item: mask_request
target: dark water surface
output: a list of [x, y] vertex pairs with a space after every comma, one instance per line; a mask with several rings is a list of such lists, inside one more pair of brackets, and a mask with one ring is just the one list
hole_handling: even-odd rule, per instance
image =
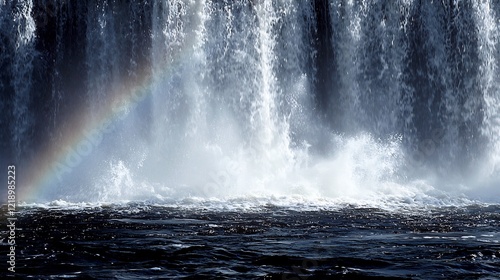
[[[408, 211], [404, 213], [364, 208], [347, 208], [325, 211], [299, 211], [273, 207], [267, 207], [245, 212], [227, 212], [202, 209], [186, 209], [139, 205], [133, 205], [76, 209], [58, 209], [24, 208], [18, 215], [16, 278], [47, 279], [68, 278], [91, 279], [359, 279], [496, 279], [500, 273], [500, 206], [472, 206]], [[2, 238], [6, 233], [6, 208], [2, 207]], [[2, 259], [6, 259], [7, 243], [2, 239]], [[7, 267], [4, 262], [1, 275], [6, 275]]]

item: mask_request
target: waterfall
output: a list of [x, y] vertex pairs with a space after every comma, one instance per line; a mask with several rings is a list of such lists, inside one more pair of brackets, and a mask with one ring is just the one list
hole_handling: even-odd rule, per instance
[[[31, 110], [33, 103], [32, 81], [34, 61], [37, 55], [34, 46], [36, 28], [34, 20], [32, 16], [33, 1], [14, 1], [0, 4], [2, 8], [1, 12], [2, 44], [2, 53], [0, 56], [4, 67], [2, 67], [2, 74], [5, 78], [2, 82], [2, 92], [13, 92], [10, 96], [4, 96], [3, 101], [6, 111], [11, 113], [7, 117], [4, 127], [9, 126], [11, 146], [14, 158], [19, 160], [24, 155], [23, 152], [29, 152], [29, 148], [34, 134], [33, 128], [34, 116]], [[7, 97], [10, 100], [5, 105]], [[8, 85], [6, 80], [11, 80]]]
[[408, 25], [412, 14], [411, 1], [361, 1], [357, 2], [340, 0], [330, 2], [333, 36], [332, 41], [335, 58], [339, 95], [338, 99], [331, 101], [342, 103], [344, 124], [345, 130], [357, 131], [364, 129], [381, 136], [393, 133], [408, 133], [412, 125], [412, 109], [413, 92], [405, 80], [405, 68], [410, 54], [408, 39], [409, 34]]
[[130, 1], [94, 0], [86, 3], [67, 0], [0, 1], [0, 55], [1, 125], [6, 128], [1, 136], [2, 162], [17, 162], [26, 170], [25, 189], [42, 189], [45, 199], [95, 200], [180, 199], [188, 197], [221, 198], [248, 196], [268, 197], [290, 195], [322, 197], [417, 196], [430, 190], [474, 193], [474, 189], [492, 190], [499, 177], [500, 147], [500, 86], [498, 82], [500, 53], [500, 5], [495, 1], [425, 1], [409, 0], [383, 1], [361, 0], [255, 1], [251, 0], [221, 1], [191, 0]]
[[498, 180], [500, 164], [499, 152], [500, 144], [500, 124], [499, 119], [500, 107], [500, 83], [498, 82], [500, 62], [500, 35], [498, 15], [500, 6], [491, 2], [474, 3], [474, 19], [478, 28], [478, 39], [479, 57], [480, 65], [478, 71], [478, 77], [479, 89], [483, 93], [482, 100], [484, 104], [483, 118], [484, 122], [481, 128], [482, 135], [488, 139], [488, 143], [483, 146], [487, 151], [485, 163], [480, 165], [482, 170], [478, 171], [476, 176], [480, 176], [483, 182], [490, 181], [489, 184], [495, 185]]

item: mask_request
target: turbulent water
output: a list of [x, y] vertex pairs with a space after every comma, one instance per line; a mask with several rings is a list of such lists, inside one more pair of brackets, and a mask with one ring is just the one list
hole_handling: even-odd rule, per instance
[[67, 210], [54, 205], [47, 209], [24, 209], [17, 222], [23, 226], [18, 232], [18, 246], [23, 248], [16, 273], [21, 278], [31, 276], [40, 279], [253, 279], [303, 280], [308, 279], [496, 279], [500, 273], [500, 246], [499, 242], [500, 210], [499, 206], [478, 206], [442, 208], [414, 213], [392, 213], [372, 208], [344, 209], [325, 211], [295, 211], [270, 206], [250, 211], [212, 211], [204, 209], [193, 210], [167, 207], [132, 204], [119, 206], [91, 207]]
[[[146, 1], [88, 0], [0, 0], [0, 166], [16, 166], [16, 198], [22, 209], [19, 214], [22, 275], [39, 274], [41, 278], [82, 277], [94, 279], [160, 277], [302, 279], [355, 278], [359, 276], [413, 278], [492, 278], [498, 274], [498, 207], [500, 191], [500, 2], [495, 0], [392, 0], [273, 0], [150, 0]], [[7, 182], [7, 170], [0, 175], [0, 181]], [[3, 188], [3, 201], [7, 201], [7, 188]]]

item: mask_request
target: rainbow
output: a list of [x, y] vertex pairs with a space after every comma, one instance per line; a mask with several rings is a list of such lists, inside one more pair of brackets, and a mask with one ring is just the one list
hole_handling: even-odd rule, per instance
[[67, 126], [63, 130], [61, 140], [56, 143], [49, 143], [28, 165], [25, 171], [18, 170], [18, 177], [24, 177], [17, 189], [17, 195], [18, 201], [27, 203], [38, 202], [46, 202], [39, 199], [48, 193], [53, 193], [60, 184], [62, 177], [71, 173], [73, 168], [79, 165], [81, 161], [90, 156], [92, 152], [99, 144], [107, 133], [111, 132], [115, 124], [126, 117], [126, 113], [132, 110], [152, 93], [158, 83], [168, 78], [175, 69], [175, 65], [191, 55], [193, 48], [185, 48], [175, 56], [175, 60], [168, 64], [162, 65], [156, 73], [152, 74], [150, 68], [146, 67], [137, 74], [137, 78], [121, 87], [127, 90], [108, 93], [102, 110], [90, 121], [86, 120], [87, 113], [83, 107], [76, 110], [67, 122]]

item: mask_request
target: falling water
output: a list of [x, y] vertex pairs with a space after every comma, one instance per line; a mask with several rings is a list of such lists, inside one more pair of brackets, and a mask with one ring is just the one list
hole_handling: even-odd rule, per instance
[[[8, 93], [13, 92], [7, 96], [3, 95], [2, 102], [5, 109], [11, 111], [5, 124], [9, 126], [11, 146], [14, 158], [20, 159], [23, 152], [29, 152], [34, 133], [33, 128], [34, 116], [32, 111], [30, 110], [33, 102], [31, 95], [34, 60], [36, 56], [36, 51], [34, 47], [35, 33], [36, 32], [34, 19], [32, 18], [33, 1], [18, 1], [11, 3], [2, 3], [2, 48], [1, 63], [6, 66], [2, 68], [3, 76], [10, 79], [10, 85], [2, 80], [2, 92]], [[12, 99], [13, 106], [4, 103], [6, 98]], [[4, 129], [4, 133], [8, 134]]]

